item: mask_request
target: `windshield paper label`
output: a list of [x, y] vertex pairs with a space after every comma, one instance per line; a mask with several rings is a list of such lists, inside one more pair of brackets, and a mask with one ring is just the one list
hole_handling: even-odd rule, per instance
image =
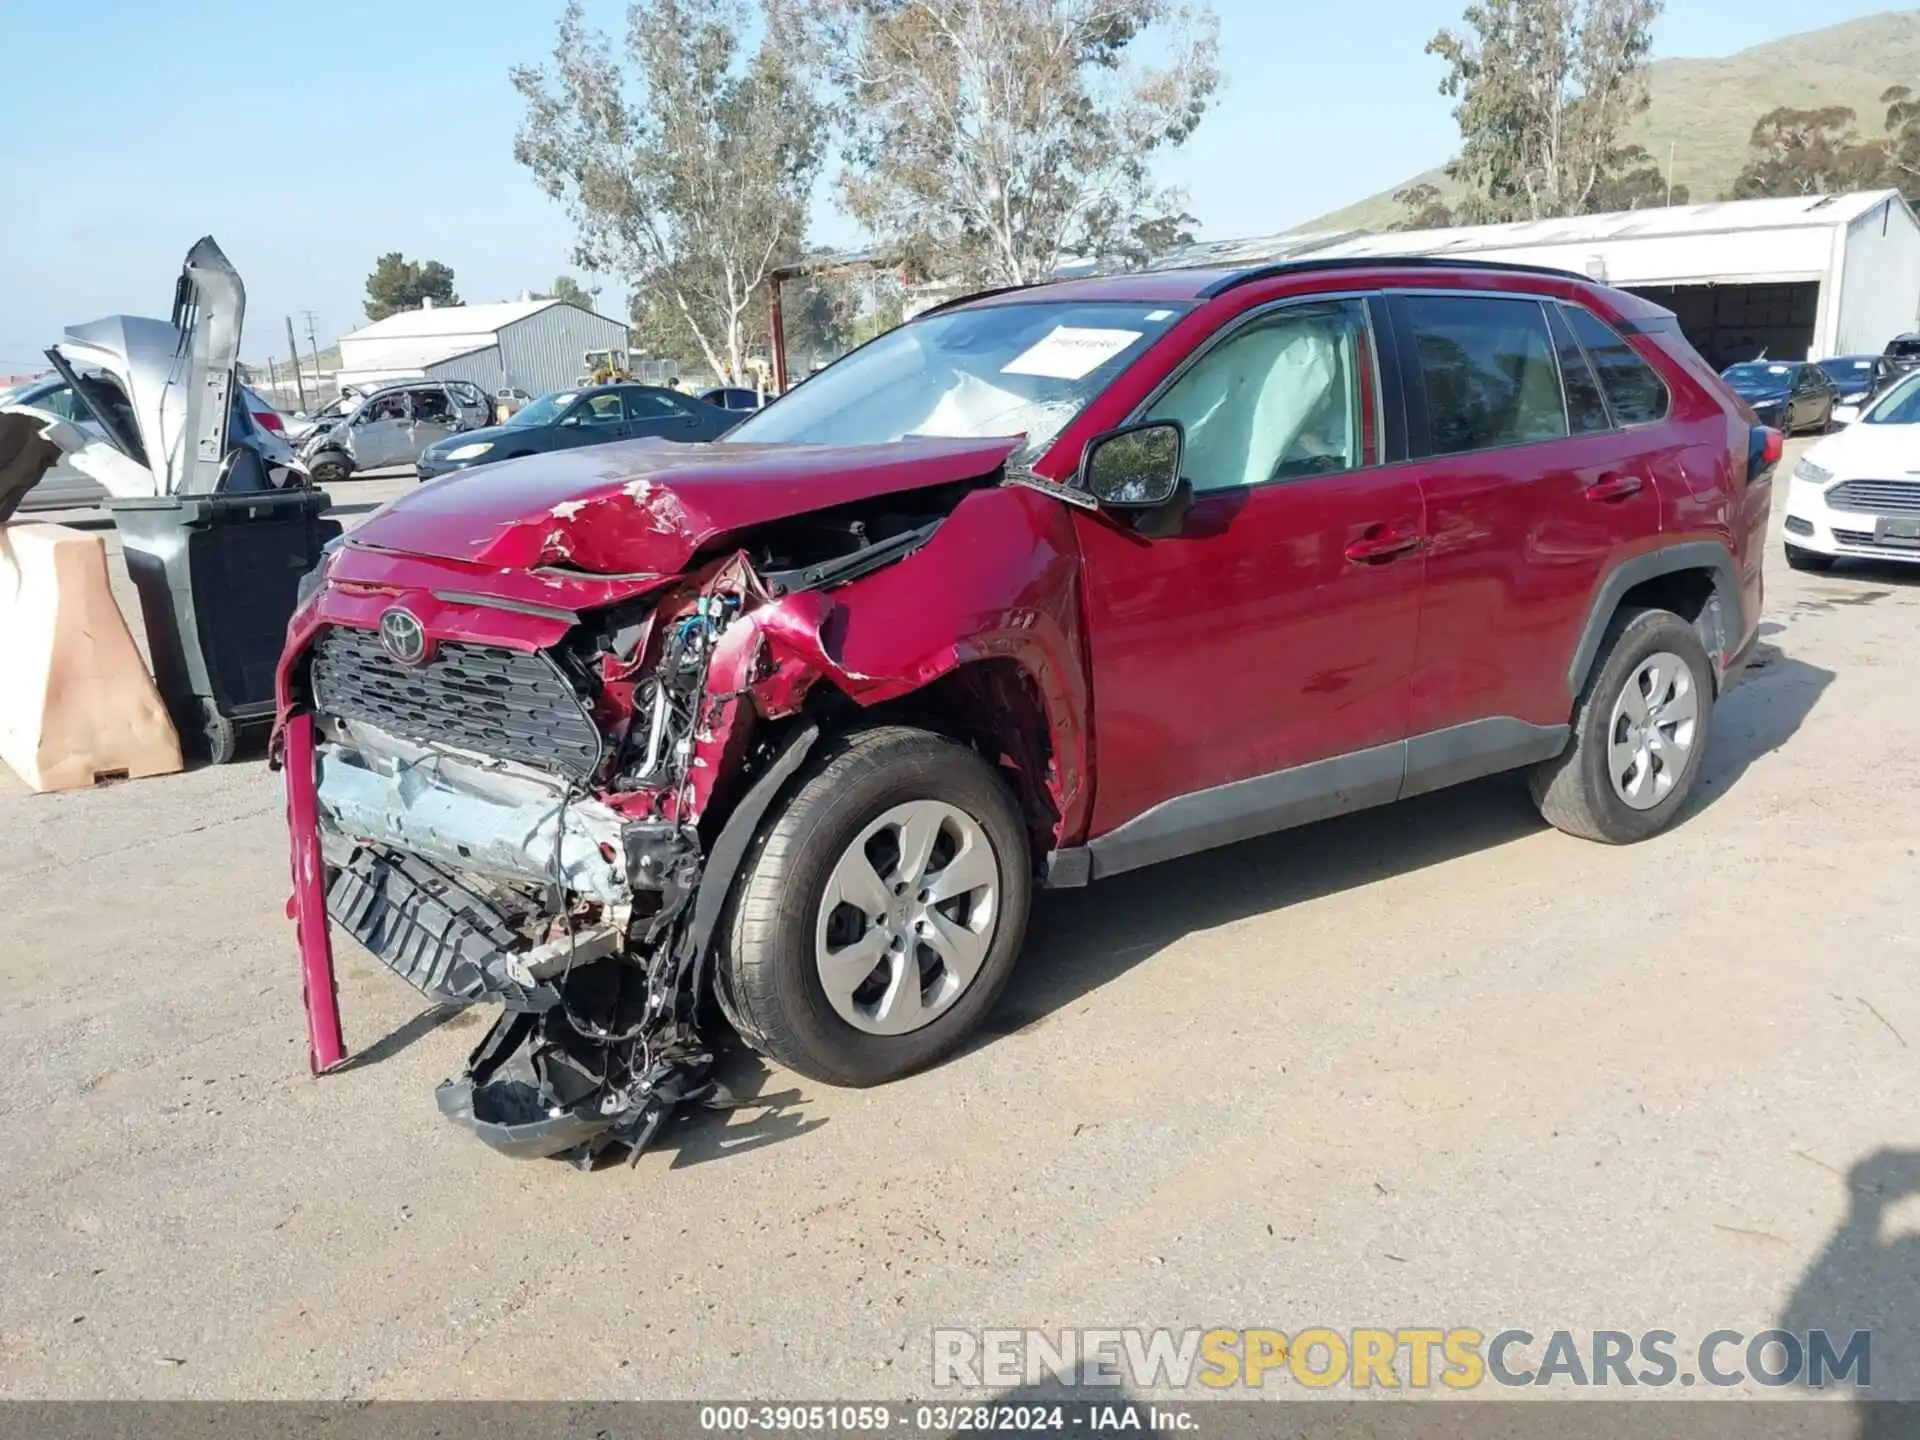
[[1003, 374], [1043, 376], [1068, 380], [1081, 379], [1139, 339], [1141, 332], [1126, 330], [1057, 326], [1048, 335], [1003, 367]]

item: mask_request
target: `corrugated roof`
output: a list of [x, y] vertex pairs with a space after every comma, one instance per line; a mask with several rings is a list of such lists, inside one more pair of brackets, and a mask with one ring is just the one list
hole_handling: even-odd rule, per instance
[[1891, 189], [1834, 195], [1702, 203], [1492, 225], [1378, 233], [1364, 231], [1283, 233], [1193, 244], [1155, 260], [1152, 269], [1222, 267], [1313, 257], [1469, 253], [1527, 246], [1586, 243], [1612, 239], [1651, 239], [1696, 234], [1729, 233], [1845, 225], [1898, 194]]
[[440, 337], [474, 340], [489, 337], [501, 329], [549, 307], [566, 302], [551, 298], [540, 300], [521, 300], [403, 311], [349, 333], [342, 340], [357, 340]]
[[1448, 254], [1529, 246], [1588, 243], [1616, 239], [1644, 239], [1845, 225], [1898, 194], [1893, 189], [1835, 195], [1715, 202], [1490, 225], [1388, 233], [1353, 237], [1319, 252], [1331, 255], [1366, 255], [1392, 253]]

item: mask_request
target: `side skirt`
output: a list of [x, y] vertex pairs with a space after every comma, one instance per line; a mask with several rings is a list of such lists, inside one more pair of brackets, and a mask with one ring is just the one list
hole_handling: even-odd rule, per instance
[[1537, 763], [1561, 753], [1569, 739], [1568, 725], [1539, 726], [1510, 717], [1494, 717], [1172, 798], [1082, 846], [1056, 850], [1045, 858], [1042, 877], [1049, 888], [1069, 887], [1223, 845], [1425, 793], [1476, 778]]

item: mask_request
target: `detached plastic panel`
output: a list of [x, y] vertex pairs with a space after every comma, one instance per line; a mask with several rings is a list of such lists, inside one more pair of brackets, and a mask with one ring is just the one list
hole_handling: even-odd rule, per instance
[[178, 739], [111, 591], [102, 537], [51, 524], [0, 524], [0, 758], [34, 790], [43, 792], [175, 772], [183, 767]]
[[121, 534], [124, 561], [141, 601], [155, 680], [182, 736], [198, 737], [202, 751], [219, 764], [233, 757], [237, 727], [271, 721], [275, 703], [275, 674], [302, 576], [319, 564], [323, 544], [342, 533], [339, 523], [321, 518], [332, 503], [325, 491], [295, 491], [119, 499], [107, 503]]

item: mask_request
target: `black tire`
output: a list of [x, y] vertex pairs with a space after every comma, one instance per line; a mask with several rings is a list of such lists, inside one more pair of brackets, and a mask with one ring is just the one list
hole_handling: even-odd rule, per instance
[[329, 450], [318, 453], [307, 467], [310, 478], [316, 486], [337, 483], [346, 479], [351, 475], [353, 466], [350, 461], [342, 452]]
[[[1029, 910], [1032, 870], [1030, 842], [1018, 805], [1001, 775], [970, 748], [921, 730], [888, 726], [839, 736], [800, 777], [746, 854], [722, 928], [715, 997], [745, 1042], [790, 1069], [824, 1083], [857, 1088], [879, 1084], [924, 1068], [951, 1053], [983, 1020], [1003, 990], [1020, 951]], [[960, 810], [982, 826], [996, 862], [1000, 900], [987, 952], [970, 986], [923, 1028], [897, 1035], [876, 1035], [857, 1029], [836, 1012], [820, 978], [815, 950], [817, 916], [830, 873], [861, 831], [892, 807], [914, 799], [938, 799]]]
[[1786, 562], [1792, 570], [1807, 572], [1825, 572], [1831, 569], [1835, 561], [1835, 557], [1796, 546], [1786, 542], [1783, 546]]
[[[1622, 844], [1644, 840], [1667, 826], [1686, 804], [1710, 739], [1715, 680], [1704, 647], [1694, 627], [1671, 611], [1625, 607], [1611, 621], [1574, 712], [1571, 741], [1562, 754], [1535, 767], [1529, 774], [1530, 791], [1545, 820], [1564, 832], [1601, 843]], [[1697, 707], [1694, 734], [1681, 771], [1668, 793], [1649, 809], [1634, 809], [1617, 794], [1608, 772], [1608, 748], [1615, 704], [1643, 661], [1661, 651], [1678, 656], [1690, 671]]]
[[213, 699], [199, 696], [199, 723], [197, 737], [199, 751], [212, 765], [223, 765], [231, 762], [238, 753], [238, 735], [236, 727], [230, 718], [222, 714]]

